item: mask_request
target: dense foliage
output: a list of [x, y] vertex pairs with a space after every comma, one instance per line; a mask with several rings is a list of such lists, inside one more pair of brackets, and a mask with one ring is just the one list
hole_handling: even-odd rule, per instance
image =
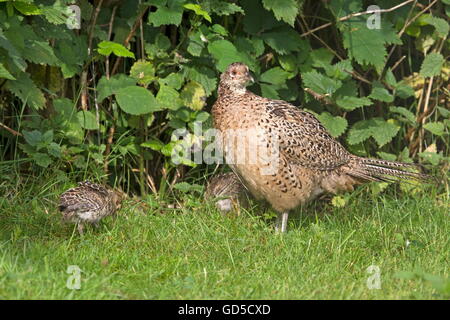
[[[0, 161], [16, 164], [23, 173], [48, 168], [83, 175], [103, 176], [141, 192], [164, 192], [169, 185], [184, 190], [188, 184], [179, 182], [189, 177], [203, 177], [214, 166], [196, 165], [187, 159], [181, 164], [174, 164], [170, 156], [174, 147], [180, 143], [197, 145], [201, 138], [193, 134], [194, 121], [201, 122], [204, 129], [211, 126], [209, 110], [217, 95], [218, 76], [230, 62], [241, 61], [249, 65], [257, 81], [250, 89], [266, 97], [287, 100], [315, 113], [323, 124], [353, 153], [406, 161], [414, 160], [439, 166], [443, 172], [448, 171], [450, 118], [449, 97], [449, 29], [450, 1], [386, 1], [335, 0], [331, 1], [293, 0], [243, 0], [235, 1], [213, 0], [95, 0], [36, 0], [0, 1]], [[71, 29], [77, 22], [66, 8], [74, 2], [81, 10], [81, 29]], [[190, 133], [183, 141], [171, 141], [171, 133], [177, 128], [187, 128]], [[358, 14], [374, 4], [386, 10], [379, 14]]]

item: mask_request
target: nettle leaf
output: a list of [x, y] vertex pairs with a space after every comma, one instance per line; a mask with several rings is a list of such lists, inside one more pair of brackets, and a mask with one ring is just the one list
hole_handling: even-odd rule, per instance
[[414, 114], [410, 111], [407, 109], [403, 107], [398, 107], [392, 106], [394, 107], [390, 107], [390, 111], [398, 114], [404, 116], [404, 118], [408, 121], [413, 124], [416, 123], [416, 118]]
[[345, 118], [338, 116], [333, 116], [328, 112], [324, 112], [317, 116], [319, 120], [332, 136], [336, 138], [343, 134], [347, 128], [348, 124], [347, 120]]
[[388, 103], [393, 102], [394, 98], [389, 92], [388, 90], [382, 87], [380, 87], [374, 86], [370, 95], [369, 96], [370, 98]]
[[433, 52], [433, 53], [428, 54], [425, 58], [420, 69], [420, 75], [424, 77], [427, 77], [436, 76], [440, 74], [444, 61], [444, 60], [443, 56], [439, 53], [437, 53]]
[[157, 101], [150, 91], [138, 86], [128, 86], [130, 87], [125, 87], [118, 90], [115, 96], [120, 108], [125, 112], [129, 114], [136, 115], [141, 115], [160, 110], [159, 105]]
[[277, 20], [282, 20], [290, 24], [293, 28], [295, 20], [299, 10], [299, 5], [298, 1], [294, 0], [263, 0], [262, 2], [265, 9], [273, 12]]
[[281, 54], [287, 54], [291, 52], [296, 51], [300, 49], [304, 40], [300, 37], [299, 33], [291, 28], [287, 27], [283, 27], [266, 33], [261, 34], [261, 37], [267, 45], [268, 45], [278, 53]]
[[178, 92], [173, 88], [169, 86], [165, 85], [162, 85], [159, 90], [156, 96], [156, 98], [159, 104], [161, 109], [165, 109], [176, 110], [183, 106], [183, 103]]
[[273, 84], [276, 85], [280, 85], [285, 84], [286, 80], [289, 78], [290, 74], [291, 73], [287, 72], [279, 67], [274, 67], [264, 72], [260, 77], [260, 81]]
[[283, 26], [285, 23], [277, 20], [272, 12], [265, 10], [261, 2], [262, 1], [246, 0], [241, 0], [240, 3], [244, 9], [245, 13], [243, 20], [244, 27], [244, 31], [250, 34], [258, 35], [265, 31], [270, 30], [274, 28]]
[[211, 42], [208, 46], [208, 50], [212, 56], [216, 59], [217, 63], [217, 69], [221, 72], [225, 71], [229, 64], [236, 62], [247, 62], [245, 57], [240, 53], [232, 43], [226, 40], [216, 40], [218, 41]]
[[359, 121], [354, 124], [349, 131], [348, 138], [348, 144], [354, 145], [362, 142], [366, 140], [372, 136], [380, 147], [391, 141], [395, 137], [398, 132], [400, 128], [392, 123], [385, 120], [381, 118], [371, 118], [373, 119]]
[[409, 85], [405, 83], [402, 81], [400, 81], [395, 87], [395, 95], [403, 99], [410, 98], [408, 97], [414, 96], [415, 92], [413, 88]]
[[2, 78], [12, 80], [16, 80], [16, 78], [4, 67], [3, 63], [0, 63], [0, 78]]
[[181, 23], [184, 9], [183, 6], [184, 0], [168, 0], [166, 6], [157, 5], [158, 9], [154, 12], [151, 12], [148, 17], [148, 22], [156, 27], [158, 27], [162, 25], [166, 25], [173, 24], [177, 26]]
[[60, 63], [59, 59], [55, 55], [53, 49], [47, 42], [43, 41], [27, 40], [25, 43], [26, 47], [23, 53], [23, 57], [28, 60], [34, 63], [44, 65], [44, 64], [54, 66]]
[[53, 162], [51, 158], [45, 153], [44, 153], [37, 152], [32, 154], [32, 158], [36, 163], [38, 165], [45, 168], [47, 167]]
[[435, 135], [442, 136], [444, 133], [445, 126], [444, 125], [442, 122], [430, 122], [423, 125], [423, 128], [432, 133]]
[[16, 9], [21, 13], [25, 15], [38, 15], [42, 14], [42, 10], [41, 10], [36, 6], [32, 3], [20, 2], [16, 1], [14, 2], [13, 3], [15, 9]]
[[432, 16], [427, 14], [420, 17], [421, 21], [431, 25], [435, 28], [437, 33], [440, 37], [445, 39], [447, 37], [449, 30], [449, 24], [444, 19]]
[[145, 142], [141, 144], [141, 147], [149, 148], [155, 151], [159, 151], [164, 147], [164, 143], [159, 140], [155, 139], [151, 139], [151, 140]]
[[314, 70], [313, 71], [305, 73], [302, 76], [304, 87], [312, 89], [315, 92], [319, 94], [331, 94], [335, 92], [342, 84], [342, 82], [338, 80], [332, 79]]
[[359, 98], [360, 97], [348, 96], [344, 96], [336, 99], [336, 104], [340, 107], [348, 111], [351, 111], [364, 106], [368, 106], [372, 104], [371, 100], [369, 98], [365, 97]]
[[121, 44], [110, 41], [103, 41], [98, 44], [98, 47], [97, 51], [101, 54], [105, 56], [109, 56], [112, 52], [113, 53], [117, 56], [124, 57], [129, 57], [134, 59], [135, 57], [134, 53], [130, 51], [122, 45]]
[[25, 140], [29, 145], [33, 146], [37, 146], [42, 140], [42, 134], [41, 132], [37, 130], [29, 131], [23, 130], [22, 133]]
[[99, 123], [97, 122], [96, 115], [90, 111], [82, 110], [77, 113], [77, 118], [82, 128], [89, 130], [97, 130], [99, 127]]
[[105, 75], [100, 79], [97, 85], [97, 91], [98, 95], [97, 98], [99, 102], [100, 102], [107, 97], [112, 95], [118, 92], [121, 88], [126, 87], [133, 86], [136, 84], [136, 80], [127, 76], [123, 74], [117, 74], [112, 77], [108, 80]]
[[211, 18], [208, 13], [209, 12], [204, 11], [201, 6], [197, 4], [187, 3], [189, 4], [185, 4], [183, 7], [189, 10], [191, 10], [195, 12], [195, 14], [202, 17], [206, 20], [210, 22], [212, 22]]
[[362, 65], [373, 65], [380, 72], [384, 66], [387, 53], [385, 45], [390, 44], [401, 44], [401, 41], [398, 37], [396, 32], [388, 22], [383, 20], [381, 29], [369, 29], [368, 30], [366, 20], [360, 17], [357, 19], [352, 19], [342, 23], [340, 28], [343, 33], [343, 45], [348, 51], [349, 55]]
[[22, 100], [23, 103], [26, 103], [33, 108], [37, 110], [41, 109], [45, 106], [46, 100], [42, 92], [34, 83], [31, 79], [28, 73], [22, 73], [18, 75], [16, 80], [8, 80], [5, 86], [9, 90], [15, 95]]
[[205, 66], [196, 65], [192, 67], [185, 67], [183, 71], [184, 71], [184, 78], [195, 81], [202, 85], [208, 97], [215, 89], [217, 85], [217, 77], [215, 72], [211, 69]]
[[155, 69], [152, 63], [148, 61], [141, 60], [137, 60], [133, 65], [130, 70], [130, 77], [136, 79], [138, 83], [143, 85], [146, 86], [152, 82], [155, 78]]
[[234, 3], [231, 3], [219, 0], [207, 0], [203, 2], [202, 3], [202, 4], [205, 8], [207, 11], [212, 12], [220, 16], [229, 15], [231, 15], [237, 13], [244, 13], [244, 10], [240, 7]]
[[180, 95], [180, 97], [185, 105], [195, 110], [201, 110], [205, 104], [206, 98], [206, 93], [202, 85], [195, 81], [189, 81], [184, 87]]

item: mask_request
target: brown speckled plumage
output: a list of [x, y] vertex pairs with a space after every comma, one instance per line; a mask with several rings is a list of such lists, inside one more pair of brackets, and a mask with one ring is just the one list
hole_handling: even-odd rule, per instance
[[105, 217], [113, 214], [119, 207], [125, 195], [120, 191], [114, 190], [99, 184], [92, 183], [88, 181], [78, 183], [77, 187], [69, 189], [61, 195], [60, 200], [59, 209], [63, 215], [63, 219], [77, 224], [79, 233], [82, 235], [85, 223], [89, 223], [97, 225], [100, 220]]
[[248, 196], [249, 196], [245, 187], [236, 175], [232, 172], [227, 172], [229, 173], [220, 174], [213, 176], [208, 182], [205, 194], [205, 199], [215, 201], [216, 207], [223, 213], [227, 213], [233, 211], [239, 212], [239, 207], [248, 207]]
[[260, 169], [268, 163], [258, 158], [259, 162], [229, 164], [234, 172], [239, 175], [254, 197], [266, 199], [280, 215], [278, 221], [281, 225], [281, 230], [285, 231], [289, 211], [325, 192], [334, 193], [353, 190], [355, 185], [368, 181], [389, 181], [397, 179], [425, 179], [429, 176], [403, 170], [415, 166], [410, 164], [359, 157], [351, 154], [336, 140], [328, 133], [315, 116], [284, 101], [265, 98], [254, 94], [246, 89], [247, 83], [252, 80], [247, 66], [241, 63], [232, 63], [221, 76], [219, 87], [219, 96], [212, 109], [214, 127], [222, 133], [221, 147], [225, 155], [235, 152], [242, 154], [245, 148], [235, 146], [231, 135], [226, 133], [231, 129], [244, 129], [257, 130], [260, 134], [253, 135], [250, 139], [257, 140], [269, 150], [273, 150], [274, 138], [277, 140], [279, 153], [277, 171], [272, 174], [262, 174]]

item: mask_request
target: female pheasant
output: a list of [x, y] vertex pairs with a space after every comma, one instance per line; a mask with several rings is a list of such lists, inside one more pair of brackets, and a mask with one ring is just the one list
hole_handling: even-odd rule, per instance
[[72, 222], [77, 224], [78, 230], [80, 234], [83, 234], [84, 226], [85, 223], [90, 223], [98, 226], [99, 221], [106, 216], [112, 215], [119, 208], [124, 197], [124, 193], [120, 191], [110, 189], [102, 185], [85, 181], [83, 182], [79, 182], [77, 187], [69, 189], [61, 195], [60, 200], [59, 209], [63, 215], [63, 220]]
[[209, 180], [208, 183], [205, 194], [205, 199], [210, 199], [216, 201], [215, 204], [218, 209], [223, 213], [228, 213], [235, 209], [239, 209], [238, 206], [246, 207], [248, 204], [248, 194], [244, 186], [234, 172], [230, 172], [216, 175]]
[[220, 134], [218, 141], [219, 147], [233, 171], [238, 175], [255, 198], [267, 200], [278, 213], [276, 229], [286, 232], [289, 211], [315, 198], [325, 192], [334, 193], [353, 190], [355, 185], [369, 181], [390, 181], [398, 179], [429, 179], [427, 175], [403, 170], [416, 166], [411, 164], [359, 157], [350, 153], [328, 133], [315, 116], [284, 101], [265, 98], [246, 90], [247, 84], [253, 80], [246, 65], [242, 63], [232, 63], [221, 76], [218, 91], [218, 98], [212, 109], [214, 127]]

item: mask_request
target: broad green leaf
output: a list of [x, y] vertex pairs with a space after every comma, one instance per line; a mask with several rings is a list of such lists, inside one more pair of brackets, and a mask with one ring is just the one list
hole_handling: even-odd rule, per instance
[[335, 92], [342, 84], [342, 82], [338, 80], [332, 79], [314, 70], [315, 71], [308, 72], [302, 75], [304, 87], [312, 89], [315, 92], [319, 94], [331, 94]]
[[407, 109], [403, 107], [390, 107], [390, 111], [401, 115], [405, 117], [409, 122], [413, 124], [416, 123], [416, 118], [414, 114], [410, 111]]
[[348, 111], [351, 111], [364, 106], [368, 106], [372, 104], [371, 100], [369, 98], [365, 97], [359, 98], [360, 97], [348, 96], [343, 96], [345, 97], [340, 97], [336, 99], [336, 104], [340, 107]]
[[348, 139], [348, 143], [352, 145], [360, 143], [366, 140], [372, 136], [380, 147], [391, 141], [394, 136], [398, 133], [399, 127], [381, 118], [371, 118], [373, 119], [359, 121], [354, 124], [349, 131]]
[[130, 77], [136, 79], [138, 83], [143, 85], [146, 86], [152, 82], [155, 78], [155, 69], [152, 63], [148, 61], [138, 60], [133, 65], [130, 70]]
[[184, 73], [183, 72], [184, 77], [190, 80], [194, 80], [202, 85], [205, 91], [208, 96], [216, 89], [217, 83], [217, 77], [215, 72], [211, 69], [205, 66], [196, 65], [192, 67], [186, 67], [183, 69]]
[[205, 90], [201, 84], [195, 81], [189, 81], [184, 87], [180, 95], [180, 97], [185, 105], [195, 110], [201, 110], [205, 104], [206, 96]]
[[91, 130], [96, 130], [100, 127], [97, 121], [96, 116], [93, 112], [82, 110], [77, 113], [77, 118], [80, 124], [84, 129]]
[[282, 20], [290, 24], [293, 28], [295, 20], [299, 10], [299, 4], [297, 0], [263, 0], [262, 2], [265, 9], [273, 12], [277, 20]]
[[242, 54], [240, 54], [236, 48], [232, 43], [227, 40], [216, 40], [218, 41], [211, 42], [208, 46], [208, 50], [212, 56], [216, 59], [217, 63], [217, 69], [222, 72], [228, 67], [228, 65], [234, 62], [245, 62]]
[[136, 80], [127, 76], [123, 74], [117, 74], [112, 77], [108, 80], [105, 75], [100, 79], [97, 85], [97, 91], [98, 95], [97, 98], [99, 102], [100, 102], [107, 97], [112, 95], [118, 92], [121, 88], [126, 87], [133, 86], [136, 84]]
[[371, 94], [369, 96], [370, 98], [381, 101], [391, 103], [389, 102], [393, 102], [394, 98], [389, 92], [388, 90], [382, 87], [374, 87], [372, 90]]
[[160, 140], [154, 139], [152, 139], [143, 143], [141, 143], [141, 147], [149, 148], [153, 150], [157, 151], [161, 150], [164, 146], [164, 145]]
[[343, 134], [347, 128], [348, 124], [346, 119], [342, 117], [338, 116], [333, 116], [329, 113], [327, 112], [323, 112], [317, 117], [322, 124], [329, 132], [332, 136], [336, 138]]
[[161, 85], [166, 85], [175, 89], [180, 89], [183, 83], [184, 79], [182, 74], [180, 73], [172, 73], [167, 76], [168, 77], [163, 78], [159, 78], [158, 81]]
[[260, 81], [273, 84], [276, 85], [281, 85], [285, 83], [288, 78], [290, 74], [290, 73], [285, 71], [279, 67], [274, 67], [264, 72], [260, 77]]
[[300, 49], [304, 40], [300, 37], [299, 33], [294, 30], [290, 28], [283, 27], [279, 29], [269, 32], [261, 34], [261, 37], [264, 41], [266, 43], [278, 53], [281, 54], [287, 54], [291, 52], [296, 51]]
[[42, 140], [42, 134], [41, 132], [37, 130], [29, 131], [23, 130], [22, 133], [25, 140], [29, 145], [33, 146], [37, 146]]
[[8, 89], [21, 99], [23, 103], [26, 103], [30, 106], [36, 110], [42, 109], [45, 106], [46, 100], [42, 92], [34, 83], [31, 79], [28, 73], [22, 73], [17, 76], [17, 80], [7, 80], [5, 87]]
[[12, 3], [16, 9], [21, 13], [25, 15], [39, 15], [43, 12], [39, 8], [32, 3], [28, 3], [16, 1]]
[[184, 9], [182, 5], [183, 5], [184, 0], [168, 0], [166, 5], [163, 6], [159, 5], [156, 11], [149, 14], [148, 18], [148, 22], [156, 27], [158, 27], [162, 25], [166, 25], [173, 24], [177, 26], [181, 23]]
[[32, 158], [36, 163], [38, 165], [45, 168], [49, 166], [53, 161], [52, 160], [48, 155], [44, 153], [37, 152], [32, 154]]
[[425, 58], [422, 64], [420, 71], [420, 75], [424, 77], [427, 77], [436, 76], [440, 74], [444, 61], [444, 60], [443, 56], [439, 53], [433, 53], [435, 52], [428, 54]]
[[244, 31], [250, 34], [257, 35], [259, 36], [261, 33], [285, 25], [285, 23], [276, 19], [273, 13], [266, 10], [263, 6], [261, 1], [249, 0], [242, 0], [238, 3], [244, 8], [245, 14], [243, 20], [244, 27]]
[[421, 21], [425, 22], [428, 24], [432, 25], [436, 30], [439, 36], [440, 37], [445, 39], [447, 37], [449, 30], [449, 24], [444, 19], [432, 16], [427, 14], [420, 17]]
[[183, 103], [178, 92], [174, 89], [171, 87], [166, 85], [162, 85], [159, 90], [156, 96], [156, 98], [159, 104], [161, 109], [165, 109], [176, 110], [181, 107]]
[[435, 135], [441, 136], [444, 134], [444, 130], [445, 128], [443, 123], [441, 122], [430, 122], [423, 125], [423, 127], [428, 131], [429, 131]]
[[202, 17], [206, 20], [210, 22], [212, 22], [211, 18], [208, 13], [209, 12], [204, 11], [200, 5], [191, 3], [187, 3], [189, 4], [185, 4], [183, 7], [189, 10], [191, 10], [195, 12], [195, 14]]
[[119, 89], [115, 95], [120, 108], [125, 112], [129, 114], [136, 115], [140, 115], [145, 114], [159, 110], [159, 105], [157, 101], [153, 95], [149, 91], [144, 88], [137, 86], [130, 86]]
[[113, 53], [117, 56], [124, 57], [129, 57], [134, 59], [135, 57], [134, 53], [130, 51], [122, 45], [121, 44], [110, 41], [103, 41], [98, 44], [98, 48], [97, 51], [101, 54], [107, 56], [108, 56], [112, 53]]
[[220, 16], [229, 15], [237, 13], [244, 13], [243, 9], [236, 4], [220, 0], [206, 0], [202, 2], [202, 6], [209, 12], [212, 12]]
[[16, 80], [16, 78], [4, 67], [3, 63], [0, 63], [0, 78], [2, 78], [12, 80]]

